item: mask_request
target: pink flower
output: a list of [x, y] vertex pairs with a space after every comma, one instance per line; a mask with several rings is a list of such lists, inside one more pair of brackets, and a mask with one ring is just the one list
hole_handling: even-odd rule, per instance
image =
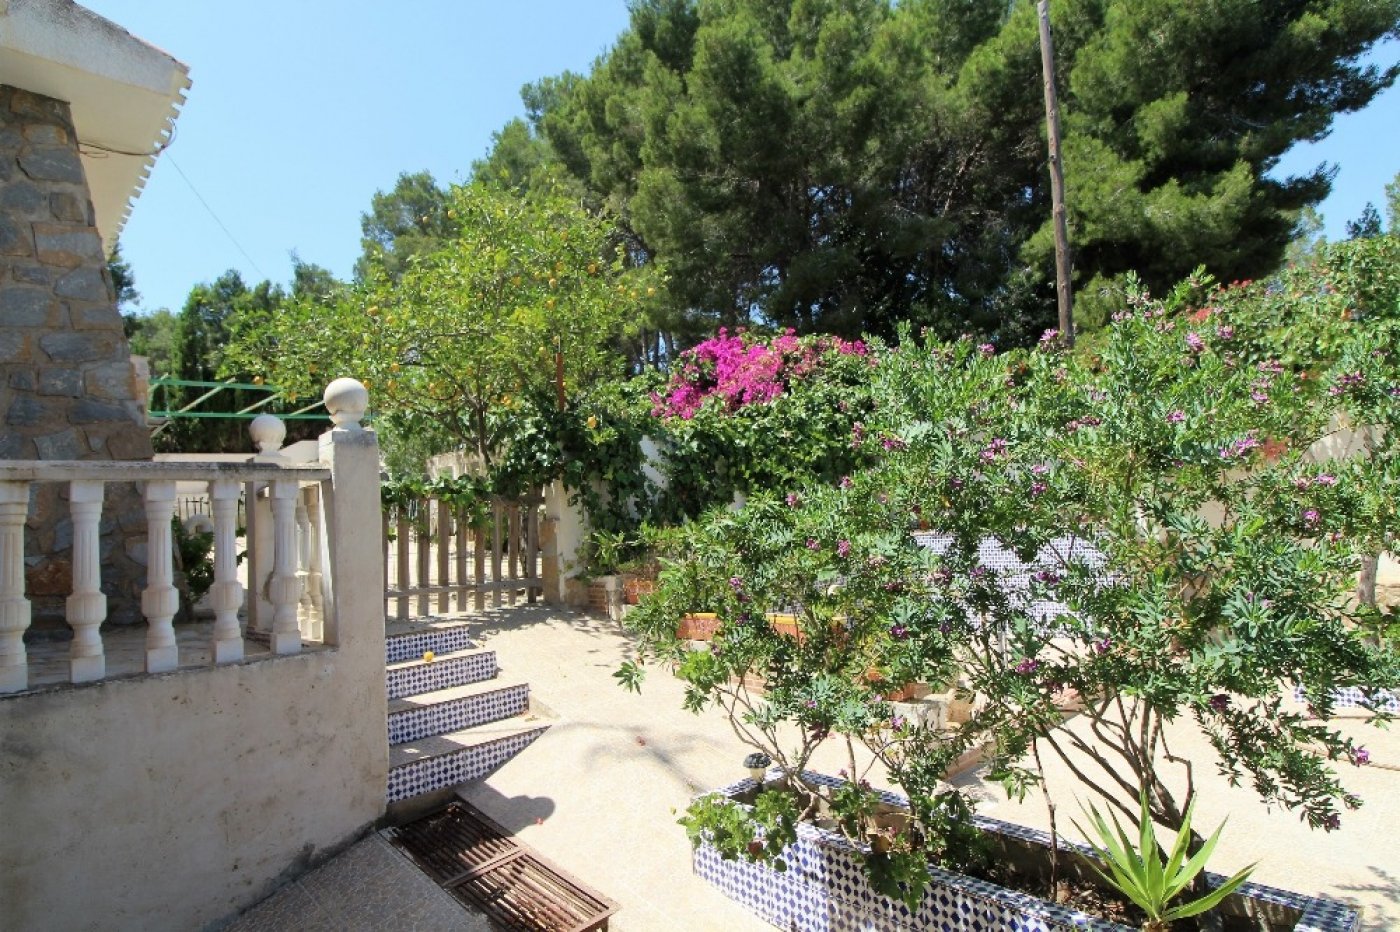
[[1204, 351], [1205, 347], [1204, 342], [1198, 334], [1194, 332], [1187, 332], [1185, 340], [1189, 350], [1193, 353], [1198, 354]]
[[1184, 411], [1180, 410], [1174, 410], [1165, 417], [1168, 423], [1182, 423], [1186, 418]]
[[807, 549], [814, 551], [819, 550], [821, 545], [815, 538], [807, 538], [806, 545]]
[[1308, 508], [1302, 514], [1302, 519], [1305, 525], [1312, 526], [1316, 525], [1320, 519], [1320, 514], [1317, 509]]
[[1337, 483], [1337, 479], [1334, 475], [1328, 474], [1320, 474], [1312, 480], [1313, 484], [1325, 486], [1335, 486]]
[[1039, 340], [1039, 343], [1043, 345], [1052, 343], [1058, 340], [1060, 334], [1058, 329], [1052, 328], [1045, 330]]
[[839, 557], [844, 558], [848, 556], [851, 546], [849, 540], [845, 539], [840, 539], [837, 544], [836, 550]]
[[842, 476], [838, 483], [839, 487], [843, 489], [848, 489], [853, 486], [853, 482], [850, 476]]
[[988, 343], [982, 343], [977, 346], [977, 349], [980, 354], [984, 356], [992, 356], [995, 352], [995, 345]]

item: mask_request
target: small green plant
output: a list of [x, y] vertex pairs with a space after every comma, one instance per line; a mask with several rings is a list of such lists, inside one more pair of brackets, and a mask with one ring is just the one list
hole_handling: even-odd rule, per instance
[[622, 532], [614, 532], [599, 530], [593, 533], [589, 540], [590, 557], [588, 563], [592, 575], [609, 575], [617, 572], [623, 562], [623, 554], [628, 544], [627, 536]]
[[757, 796], [754, 805], [750, 807], [716, 794], [707, 795], [694, 801], [678, 821], [686, 830], [693, 846], [708, 842], [726, 861], [742, 857], [750, 861], [763, 861], [779, 872], [787, 871], [787, 864], [781, 856], [785, 848], [796, 840], [796, 813], [790, 793], [779, 790], [766, 790]]
[[191, 605], [198, 603], [208, 591], [214, 582], [213, 548], [214, 538], [213, 532], [188, 531], [177, 516], [172, 518], [171, 527]]
[[[1207, 893], [1191, 901], [1174, 906], [1168, 905], [1190, 887], [1211, 856], [1223, 828], [1223, 822], [1192, 857], [1187, 858], [1191, 837], [1191, 823], [1194, 800], [1187, 808], [1175, 843], [1164, 864], [1146, 794], [1141, 797], [1141, 812], [1138, 829], [1139, 841], [1136, 849], [1114, 815], [1112, 829], [1099, 811], [1091, 804], [1085, 813], [1102, 844], [1090, 840], [1090, 845], [1108, 870], [1090, 864], [1100, 877], [1142, 909], [1147, 916], [1142, 928], [1146, 932], [1165, 932], [1173, 921], [1197, 915], [1213, 908], [1242, 885], [1254, 869], [1254, 864], [1247, 866]], [[1074, 823], [1086, 837], [1090, 834]]]

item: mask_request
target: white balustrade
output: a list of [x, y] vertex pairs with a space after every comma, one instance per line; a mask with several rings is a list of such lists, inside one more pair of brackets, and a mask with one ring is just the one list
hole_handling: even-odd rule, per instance
[[29, 500], [28, 482], [0, 481], [0, 693], [21, 691], [28, 687], [27, 654], [22, 638], [30, 623], [30, 602], [25, 598], [24, 547], [23, 535]]
[[[237, 526], [240, 499], [247, 494], [250, 517], [255, 510], [254, 495], [264, 487], [272, 533], [262, 547], [249, 533], [249, 596], [264, 591], [273, 611], [261, 626], [274, 654], [297, 654], [306, 640], [338, 644], [340, 613], [334, 610], [335, 581], [329, 568], [339, 566], [339, 550], [325, 537], [331, 508], [341, 532], [366, 540], [382, 527], [378, 494], [363, 503], [365, 526], [359, 526], [359, 505], [339, 503], [322, 484], [334, 475], [338, 442], [331, 436], [351, 438], [342, 462], [350, 464], [350, 486], [358, 497], [373, 484], [377, 459], [372, 438], [359, 423], [367, 407], [368, 393], [354, 380], [337, 380], [326, 390], [326, 405], [338, 429], [321, 437], [319, 462], [314, 444], [281, 450], [286, 428], [277, 417], [259, 417], [249, 429], [259, 453], [250, 459], [189, 463], [162, 462], [0, 461], [0, 693], [24, 692], [32, 685], [24, 636], [31, 624], [32, 606], [26, 595], [25, 533], [32, 488], [37, 484], [66, 483], [73, 531], [71, 548], [72, 588], [63, 606], [74, 635], [68, 650], [68, 679], [75, 684], [99, 681], [112, 672], [101, 629], [107, 615], [108, 597], [102, 589], [101, 520], [108, 482], [134, 483], [145, 500], [147, 578], [139, 600], [146, 619], [144, 671], [155, 674], [179, 669], [180, 655], [173, 622], [181, 604], [175, 581], [173, 520], [179, 482], [198, 481], [207, 487], [213, 527], [213, 581], [208, 594], [214, 615], [209, 651], [214, 665], [244, 661], [246, 647], [239, 617], [246, 589], [239, 581]], [[374, 461], [367, 466], [356, 458], [362, 449]], [[38, 681], [50, 685], [54, 678], [46, 671]]]
[[179, 594], [174, 585], [172, 526], [176, 494], [176, 483], [172, 481], [152, 481], [147, 483], [145, 493], [147, 524], [147, 585], [142, 594], [141, 607], [148, 624], [145, 669], [147, 673], [167, 672], [178, 668], [178, 649], [172, 620], [179, 608]]
[[105, 676], [105, 654], [99, 628], [106, 617], [107, 599], [101, 591], [100, 568], [100, 522], [104, 496], [104, 485], [101, 481], [80, 480], [70, 483], [70, 509], [73, 529], [72, 556], [73, 591], [66, 601], [66, 617], [74, 633], [70, 648], [70, 680], [74, 683], [98, 681]]
[[234, 480], [217, 480], [210, 483], [210, 497], [214, 531], [214, 582], [210, 589], [210, 600], [215, 613], [213, 655], [213, 663], [218, 664], [235, 662], [244, 659], [244, 648], [238, 618], [244, 590], [237, 578], [235, 543], [238, 499], [240, 494], [240, 484]]
[[300, 594], [300, 582], [297, 576], [296, 502], [298, 491], [297, 482], [288, 480], [276, 480], [271, 485], [271, 499], [274, 545], [273, 570], [268, 587], [268, 597], [273, 609], [273, 620], [271, 642], [273, 652], [279, 654], [298, 653], [301, 648], [302, 633], [299, 627], [297, 613]]

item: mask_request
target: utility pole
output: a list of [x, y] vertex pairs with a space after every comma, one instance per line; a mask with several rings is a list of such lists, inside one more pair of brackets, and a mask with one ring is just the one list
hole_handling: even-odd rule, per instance
[[1060, 334], [1068, 348], [1074, 345], [1074, 336], [1070, 280], [1071, 258], [1068, 237], [1061, 154], [1059, 110], [1054, 78], [1054, 56], [1048, 9], [1048, 0], [1038, 0], [1037, 4], [1046, 114], [1048, 130], [1052, 198], [1055, 238], [1057, 297]]

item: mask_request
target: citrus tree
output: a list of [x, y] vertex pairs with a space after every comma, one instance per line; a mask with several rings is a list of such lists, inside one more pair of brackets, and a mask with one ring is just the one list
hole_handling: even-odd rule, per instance
[[241, 334], [227, 355], [229, 365], [260, 375], [295, 396], [314, 397], [326, 377], [345, 374], [362, 379], [370, 390], [372, 411], [398, 433], [414, 438], [427, 453], [461, 448], [477, 455], [488, 470], [503, 453], [520, 425], [556, 407], [559, 378], [567, 394], [622, 374], [623, 361], [613, 347], [655, 292], [654, 271], [629, 271], [612, 221], [549, 189], [522, 196], [475, 183], [450, 189], [446, 214], [451, 234], [437, 250], [411, 259], [392, 277], [372, 263], [363, 282], [328, 301], [303, 298], [252, 330]]

